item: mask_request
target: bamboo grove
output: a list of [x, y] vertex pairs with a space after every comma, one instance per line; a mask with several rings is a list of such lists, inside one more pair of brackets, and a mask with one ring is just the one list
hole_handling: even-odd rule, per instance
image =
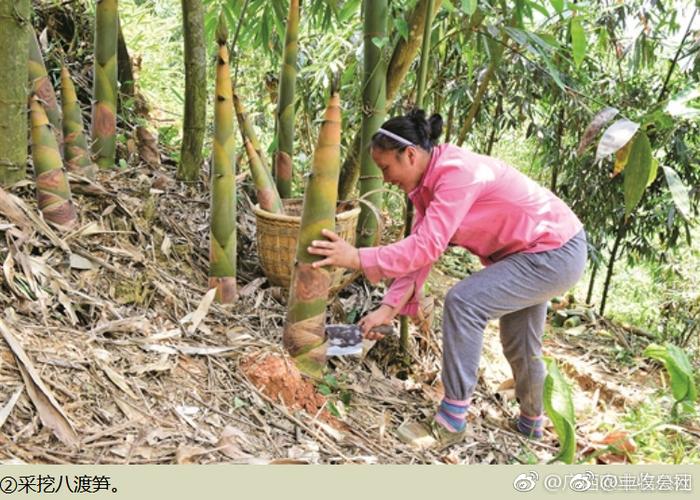
[[[616, 263], [622, 256], [650, 258], [682, 245], [697, 210], [700, 174], [691, 159], [697, 148], [698, 42], [692, 27], [658, 7], [646, 10], [636, 1], [600, 9], [568, 2], [443, 1], [439, 0], [321, 2], [292, 0], [288, 2], [183, 0], [181, 11], [184, 65], [183, 123], [176, 177], [195, 186], [205, 180], [210, 197], [209, 284], [224, 304], [236, 299], [237, 182], [236, 159], [244, 156], [253, 187], [251, 198], [265, 211], [285, 217], [285, 199], [304, 197], [290, 296], [284, 343], [300, 364], [317, 374], [323, 363], [322, 322], [330, 283], [324, 273], [308, 272], [310, 260], [301, 243], [318, 237], [321, 226], [331, 228], [336, 201], [362, 198], [386, 214], [398, 209], [382, 189], [381, 177], [369, 154], [369, 140], [386, 116], [418, 106], [444, 115], [448, 139], [489, 155], [508, 134], [523, 131], [524, 139], [535, 143], [537, 163], [530, 167], [544, 183], [573, 206], [589, 230], [594, 258], [587, 301], [593, 303], [594, 284], [603, 280], [603, 293], [597, 299], [603, 314]], [[64, 230], [76, 224], [78, 215], [71, 199], [70, 180], [79, 177], [100, 181], [100, 170], [115, 169], [119, 162], [118, 111], [128, 106], [127, 81], [120, 80], [119, 34], [120, 10], [118, 0], [96, 0], [91, 13], [93, 42], [89, 105], [73, 85], [81, 77], [67, 61], [71, 54], [58, 52], [32, 28], [32, 2], [0, 0], [0, 41], [4, 71], [0, 78], [0, 182], [9, 186], [25, 178], [29, 136], [38, 207], [46, 219]], [[378, 245], [381, 235], [372, 212], [363, 206], [355, 234], [358, 246]], [[639, 34], [625, 46], [623, 18], [642, 18]], [[667, 35], [674, 39], [672, 54], [662, 58], [660, 40]], [[340, 75], [328, 101], [330, 83], [329, 70]], [[89, 122], [82, 117], [80, 97], [91, 112]], [[617, 86], [608, 85], [611, 73], [617, 78]], [[214, 119], [207, 123], [207, 101]], [[410, 228], [410, 212], [403, 223]], [[60, 86], [59, 100], [53, 82]]]

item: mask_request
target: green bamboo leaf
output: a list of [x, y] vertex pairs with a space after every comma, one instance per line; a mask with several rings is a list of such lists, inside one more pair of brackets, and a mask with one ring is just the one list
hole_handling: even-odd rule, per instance
[[571, 19], [571, 26], [570, 24], [572, 43], [572, 54], [575, 65], [578, 69], [585, 58], [587, 45], [586, 35], [578, 17], [576, 17]]
[[454, 13], [456, 10], [451, 0], [443, 0], [442, 4], [445, 9], [448, 13]]
[[648, 138], [645, 132], [639, 131], [635, 137], [624, 174], [623, 186], [625, 207], [625, 218], [630, 215], [641, 199], [646, 188], [649, 177], [652, 164], [651, 146]]
[[694, 404], [697, 399], [697, 390], [695, 386], [694, 377], [692, 366], [685, 352], [677, 346], [668, 343], [663, 346], [656, 344], [650, 344], [645, 350], [643, 354], [654, 359], [661, 361], [664, 365], [668, 372], [671, 380], [671, 388], [672, 394], [676, 402], [673, 412], [676, 413], [678, 405], [685, 411], [694, 411]]
[[689, 195], [689, 189], [682, 181], [675, 170], [671, 167], [663, 166], [665, 177], [675, 205], [677, 209], [683, 217], [684, 219], [689, 220], [691, 215], [691, 209]]
[[498, 41], [498, 31], [494, 26], [490, 26], [486, 29], [493, 35], [488, 37], [485, 36], [483, 37], [486, 44], [486, 50], [489, 62], [493, 65], [498, 65], [502, 56], [503, 52], [503, 47]]
[[462, 3], [462, 10], [467, 14], [470, 16], [474, 14], [476, 10], [478, 5], [478, 1], [476, 0], [462, 0], [461, 5]]
[[647, 187], [648, 187], [653, 183], [657, 176], [659, 163], [655, 158], [652, 158], [652, 161], [648, 180], [646, 186]]
[[341, 85], [343, 86], [349, 84], [356, 76], [357, 62], [353, 61], [346, 67], [342, 74], [341, 79]]
[[559, 452], [552, 461], [560, 460], [566, 463], [573, 463], [576, 449], [575, 422], [575, 415], [570, 385], [561, 373], [554, 359], [546, 357], [542, 358], [547, 368], [547, 373], [544, 383], [544, 405], [546, 413], [553, 424], [559, 440], [560, 446]]
[[371, 41], [374, 45], [380, 49], [385, 45], [388, 43], [389, 39], [388, 37], [372, 37]]
[[[285, 35], [286, 29], [284, 21], [284, 12], [281, 17], [277, 12], [277, 8], [275, 8], [275, 15], [271, 16], [273, 20], [275, 28], [280, 39], [284, 39]], [[280, 5], [274, 2], [273, 3], [274, 6], [278, 6]]]
[[542, 44], [543, 48], [548, 52], [559, 50], [561, 46], [557, 39], [554, 35], [547, 33], [543, 33], [541, 32], [536, 34], [537, 39], [538, 43]]
[[236, 25], [236, 18], [232, 10], [232, 6], [230, 4], [226, 3], [225, 5], [224, 3], [222, 10], [226, 19], [228, 26], [235, 27]]
[[511, 27], [503, 28], [509, 36], [511, 38], [526, 49], [530, 53], [541, 59], [544, 63], [547, 72], [562, 91], [566, 91], [566, 87], [563, 83], [561, 79], [560, 73], [551, 57], [548, 55], [554, 53], [555, 47], [552, 46], [535, 33]]
[[564, 7], [564, 0], [550, 0], [550, 2], [556, 11], [557, 13], [561, 13], [563, 11]]
[[514, 19], [515, 17], [516, 26], [520, 27], [524, 27], [523, 16], [524, 0], [515, 0], [515, 12]]
[[346, 21], [352, 17], [357, 11], [359, 7], [361, 0], [348, 0], [343, 6], [338, 14], [338, 19], [341, 23]]
[[336, 405], [332, 401], [328, 401], [327, 403], [327, 407], [330, 413], [337, 418], [340, 418], [341, 415]]
[[395, 21], [395, 27], [401, 36], [404, 40], [408, 40], [409, 32], [408, 24], [406, 20], [402, 18], [400, 18]]
[[677, 121], [665, 111], [663, 106], [655, 106], [640, 119], [640, 122], [646, 124], [647, 128], [652, 124], [656, 130], [658, 134], [671, 129], [676, 126]]
[[538, 2], [536, 1], [528, 0], [527, 3], [531, 9], [537, 10], [539, 13], [546, 17], [549, 17], [549, 13], [545, 7]]

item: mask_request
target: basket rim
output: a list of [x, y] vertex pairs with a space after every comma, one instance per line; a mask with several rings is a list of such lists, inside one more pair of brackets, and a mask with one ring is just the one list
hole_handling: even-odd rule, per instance
[[[256, 215], [262, 217], [269, 219], [274, 219], [282, 221], [297, 222], [301, 222], [301, 215], [297, 216], [285, 214], [276, 214], [263, 209], [257, 203], [252, 207]], [[340, 220], [351, 219], [360, 213], [362, 207], [358, 206], [353, 209], [344, 211], [336, 214], [335, 220]]]

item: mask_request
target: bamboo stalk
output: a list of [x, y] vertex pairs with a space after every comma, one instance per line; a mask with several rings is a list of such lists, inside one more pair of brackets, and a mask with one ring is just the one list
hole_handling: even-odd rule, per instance
[[236, 213], [236, 193], [235, 174], [233, 166], [234, 150], [233, 110], [228, 48], [226, 44], [228, 36], [224, 17], [221, 13], [216, 35], [218, 46], [216, 73], [216, 94], [214, 108], [214, 133], [211, 184], [210, 257], [209, 280], [209, 288], [217, 288], [216, 299], [223, 303], [234, 302], [237, 294], [236, 275], [236, 252], [237, 248]]
[[[364, 63], [361, 146], [360, 151], [360, 197], [371, 192], [375, 192], [365, 198], [379, 210], [381, 210], [383, 199], [382, 187], [383, 177], [379, 169], [372, 159], [370, 150], [371, 138], [385, 120], [386, 100], [386, 64], [382, 49], [373, 42], [374, 38], [384, 39], [386, 35], [388, 4], [387, 0], [365, 0], [363, 8], [364, 16]], [[378, 222], [370, 209], [363, 204], [358, 222], [356, 239], [358, 248], [376, 245], [382, 237], [378, 232]]]
[[[393, 50], [386, 74], [386, 105], [390, 106], [399, 88], [410, 68], [421, 44], [424, 26], [428, 0], [419, 0], [407, 18], [407, 22], [409, 26], [409, 36], [407, 41], [401, 38]], [[360, 160], [362, 133], [357, 132], [352, 142], [342, 166], [338, 192], [340, 199], [349, 199], [355, 190], [360, 172]], [[434, 0], [433, 15], [439, 11], [443, 0]]]
[[0, 73], [0, 185], [10, 185], [26, 178], [27, 152], [27, 82], [27, 63], [29, 55], [29, 31], [31, 27], [30, 18], [31, 8], [29, 0], [0, 0], [0, 65], [3, 69]]
[[284, 345], [301, 371], [312, 376], [320, 376], [325, 365], [325, 316], [326, 304], [332, 279], [330, 271], [326, 268], [313, 268], [312, 263], [323, 258], [308, 253], [307, 249], [313, 239], [322, 239], [322, 229], [334, 230], [337, 199], [337, 188], [340, 165], [340, 148], [341, 116], [339, 96], [337, 90], [332, 89], [314, 153], [312, 167], [305, 190], [300, 230], [295, 263], [292, 274], [287, 316], [283, 334]]
[[92, 124], [92, 151], [99, 167], [106, 168], [114, 166], [116, 149], [117, 76], [118, 14], [118, 0], [96, 0], [96, 20], [95, 33]]
[[[416, 103], [416, 108], [423, 108], [425, 91], [427, 80], [427, 69], [430, 59], [430, 48], [432, 21], [433, 0], [429, 0], [425, 22], [419, 70], [419, 76]], [[408, 352], [409, 346], [408, 318], [401, 315], [400, 322], [400, 343], [401, 349], [404, 353]], [[405, 195], [406, 209], [404, 227], [404, 237], [410, 236], [414, 213], [412, 201]], [[414, 293], [419, 294], [421, 290], [415, 290]]]
[[274, 173], [279, 193], [284, 198], [289, 198], [291, 194], [293, 171], [293, 151], [295, 112], [294, 108], [296, 76], [296, 68], [298, 49], [298, 33], [300, 4], [300, 0], [290, 0], [285, 39], [285, 47], [280, 79], [277, 113], [277, 151], [274, 162]]
[[418, 86], [417, 90], [416, 105], [417, 108], [423, 108], [424, 102], [425, 91], [427, 80], [427, 70], [429, 65], [430, 55], [430, 47], [432, 28], [432, 15], [434, 0], [428, 0], [428, 4], [422, 40], [421, 56], [419, 70]]

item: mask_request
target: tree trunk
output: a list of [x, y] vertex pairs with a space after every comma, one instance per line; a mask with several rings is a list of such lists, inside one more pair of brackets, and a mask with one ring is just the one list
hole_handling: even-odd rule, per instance
[[45, 219], [63, 229], [70, 229], [77, 221], [77, 214], [76, 209], [71, 199], [71, 193], [68, 181], [64, 171], [61, 157], [55, 137], [50, 127], [48, 118], [37, 96], [34, 96], [31, 101], [31, 111], [30, 116], [32, 128], [32, 153], [36, 179], [37, 198], [39, 207]]
[[558, 175], [561, 161], [561, 142], [564, 129], [565, 109], [563, 104], [559, 112], [557, 129], [556, 150], [557, 151], [555, 164], [553, 165], [550, 186], [550, 191], [556, 195], [557, 193], [556, 188], [558, 179]]
[[64, 66], [61, 72], [61, 96], [63, 120], [64, 148], [64, 157], [68, 171], [90, 178], [94, 177], [97, 167], [91, 160], [87, 139], [85, 135], [81, 109], [71, 77], [68, 69]]
[[118, 0], [96, 0], [96, 19], [95, 32], [92, 125], [92, 151], [99, 167], [106, 168], [113, 167], [115, 163], [116, 143], [117, 70], [118, 12]]
[[29, 30], [29, 49], [28, 72], [32, 92], [39, 98], [49, 120], [60, 151], [63, 145], [63, 138], [61, 118], [61, 112], [53, 86], [47, 72], [37, 37], [33, 28]]
[[[376, 37], [382, 39], [386, 37], [387, 11], [387, 0], [365, 0], [363, 8], [364, 18], [364, 62], [362, 120], [360, 158], [360, 196], [373, 191], [377, 191], [365, 199], [381, 212], [383, 196], [380, 190], [383, 182], [383, 175], [372, 159], [370, 150], [371, 138], [385, 120], [386, 100], [386, 65], [382, 49], [371, 40]], [[358, 248], [376, 245], [381, 237], [378, 233], [378, 222], [371, 209], [363, 205], [358, 222], [356, 239]]]
[[597, 273], [600, 265], [596, 262], [593, 267], [590, 278], [586, 296], [586, 304], [590, 305], [591, 304], [594, 288]]
[[207, 98], [206, 79], [206, 51], [204, 29], [204, 7], [201, 0], [182, 0], [185, 74], [185, 95], [183, 129], [183, 138], [181, 148], [181, 156], [177, 174], [180, 179], [191, 182], [197, 180], [202, 168], [203, 160], [202, 150], [206, 123], [206, 102]]
[[217, 288], [216, 297], [221, 303], [229, 303], [235, 301], [237, 293], [236, 278], [236, 258], [237, 242], [236, 219], [236, 191], [235, 174], [233, 165], [235, 140], [231, 82], [227, 41], [228, 35], [223, 14], [221, 14], [216, 34], [218, 46], [218, 52], [216, 72], [216, 94], [214, 108], [214, 133], [211, 184], [211, 212], [209, 288]]
[[299, 6], [300, 0], [290, 0], [285, 40], [285, 47], [280, 79], [277, 112], [277, 149], [274, 165], [274, 172], [278, 190], [282, 198], [289, 198], [292, 193], [293, 161], [293, 151], [295, 116], [295, 94], [296, 70], [298, 47]]
[[10, 185], [25, 178], [27, 161], [27, 118], [26, 114], [28, 89], [27, 82], [27, 63], [29, 56], [29, 30], [32, 30], [30, 20], [30, 0], [0, 0], [0, 65], [3, 69], [0, 73], [0, 185]]
[[603, 317], [610, 284], [612, 277], [614, 264], [617, 257], [618, 250], [626, 231], [626, 225], [627, 227], [625, 216], [623, 215], [620, 220], [617, 234], [610, 257], [608, 264], [607, 272], [602, 297], [599, 312]]
[[340, 141], [341, 119], [340, 102], [337, 90], [333, 89], [329, 100], [313, 157], [312, 169], [306, 185], [301, 220], [301, 224], [294, 268], [292, 274], [288, 305], [288, 312], [283, 334], [284, 345], [294, 359], [300, 370], [309, 375], [320, 376], [325, 365], [325, 310], [332, 276], [327, 268], [312, 268], [312, 263], [323, 258], [308, 253], [307, 249], [313, 239], [323, 239], [322, 229], [334, 230], [337, 199], [337, 187], [340, 163]]
[[[403, 81], [415, 57], [422, 42], [425, 19], [428, 8], [428, 0], [419, 0], [408, 18], [409, 32], [408, 40], [400, 39], [393, 51], [386, 75], [387, 80], [386, 87], [386, 105], [390, 106], [399, 87]], [[354, 138], [341, 169], [338, 195], [340, 199], [349, 199], [356, 187], [360, 171], [361, 133], [357, 132]], [[439, 11], [442, 0], [434, 0], [433, 15]]]
[[497, 119], [502, 113], [502, 103], [503, 97], [502, 93], [499, 93], [498, 98], [497, 105], [495, 109], [494, 115], [492, 118], [492, 125], [491, 132], [489, 137], [485, 154], [488, 156], [490, 156], [492, 152], [493, 146], [495, 142], [496, 134], [498, 127]]
[[455, 109], [455, 104], [453, 103], [450, 107], [448, 113], [446, 125], [445, 142], [449, 143], [451, 138], [453, 125], [453, 121]]

